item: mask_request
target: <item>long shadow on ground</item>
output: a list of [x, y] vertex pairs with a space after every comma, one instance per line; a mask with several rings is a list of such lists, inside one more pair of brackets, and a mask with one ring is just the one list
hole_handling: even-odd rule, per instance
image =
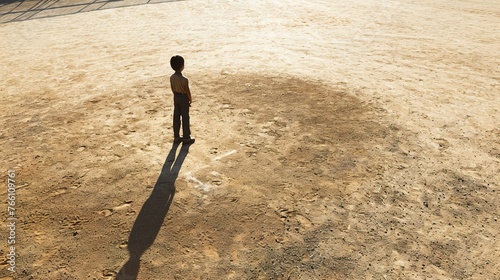
[[142, 207], [135, 221], [130, 234], [128, 242], [128, 248], [130, 256], [126, 264], [121, 268], [116, 277], [117, 280], [129, 280], [136, 279], [140, 268], [140, 259], [143, 253], [153, 244], [167, 214], [175, 193], [175, 182], [181, 167], [189, 151], [189, 145], [183, 145], [177, 157], [175, 157], [179, 144], [173, 144], [164, 164], [160, 175], [151, 194]]

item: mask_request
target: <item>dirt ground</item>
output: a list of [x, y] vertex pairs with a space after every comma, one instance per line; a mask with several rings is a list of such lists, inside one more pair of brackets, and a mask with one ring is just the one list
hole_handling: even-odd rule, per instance
[[[0, 279], [452, 279], [500, 279], [500, 225], [498, 219], [500, 205], [500, 3], [494, 0], [418, 1], [403, 0], [295, 1], [137, 1], [89, 2], [45, 0], [0, 2], [0, 136], [2, 181], [0, 191], [2, 206]], [[177, 54], [184, 56], [193, 97], [191, 110], [192, 128], [195, 145], [172, 145], [172, 95], [168, 84], [170, 56]], [[15, 213], [8, 213], [8, 174], [15, 174]], [[15, 233], [15, 272], [10, 271], [8, 237]], [[16, 217], [14, 232], [9, 226]]]

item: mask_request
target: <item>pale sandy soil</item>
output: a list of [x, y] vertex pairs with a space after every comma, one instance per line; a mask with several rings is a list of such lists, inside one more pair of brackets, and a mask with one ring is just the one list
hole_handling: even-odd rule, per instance
[[[39, 2], [36, 14], [13, 14], [33, 1], [0, 5], [0, 121], [2, 225], [0, 246], [3, 259], [8, 254], [7, 169], [16, 171], [16, 274], [7, 270], [9, 263], [2, 262], [0, 279], [243, 279], [500, 279], [499, 203], [500, 179], [500, 3], [495, 0], [464, 0], [236, 1], [188, 1], [157, 3], [114, 2], [128, 7], [101, 10], [86, 3], [81, 11], [61, 8], [77, 1]], [[194, 101], [191, 108], [192, 130], [197, 142], [191, 146], [172, 146], [171, 116], [172, 98], [168, 85], [169, 57], [177, 53], [186, 57], [185, 75], [190, 78]]]

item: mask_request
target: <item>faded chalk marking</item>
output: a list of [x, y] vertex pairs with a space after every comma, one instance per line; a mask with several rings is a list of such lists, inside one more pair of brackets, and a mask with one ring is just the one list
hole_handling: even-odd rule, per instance
[[219, 156], [216, 157], [212, 160], [217, 161], [221, 159], [237, 152], [237, 150], [232, 150], [228, 152]]
[[208, 191], [213, 188], [213, 186], [207, 183], [204, 183], [199, 180], [192, 175], [192, 172], [189, 172], [185, 173], [185, 178], [189, 181], [191, 181], [199, 185], [195, 186], [196, 189], [200, 189], [204, 191]]
[[[196, 172], [202, 169], [209, 167], [208, 165], [199, 168], [193, 171], [191, 171], [184, 173], [184, 177], [189, 181], [193, 182], [198, 185], [194, 187], [199, 190], [202, 190], [206, 192], [211, 190], [214, 186], [208, 183], [205, 183], [197, 179], [197, 178], [193, 176], [193, 172]], [[232, 150], [230, 151], [225, 153], [214, 158], [213, 157], [213, 161], [217, 161], [223, 158], [233, 154], [237, 152], [237, 150]]]

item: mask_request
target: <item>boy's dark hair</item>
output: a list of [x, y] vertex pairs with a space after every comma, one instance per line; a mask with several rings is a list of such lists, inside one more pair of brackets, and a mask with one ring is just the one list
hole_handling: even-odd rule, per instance
[[179, 56], [180, 55], [176, 55], [172, 57], [170, 61], [170, 64], [173, 70], [177, 71], [181, 69], [184, 65], [184, 61], [183, 57]]

